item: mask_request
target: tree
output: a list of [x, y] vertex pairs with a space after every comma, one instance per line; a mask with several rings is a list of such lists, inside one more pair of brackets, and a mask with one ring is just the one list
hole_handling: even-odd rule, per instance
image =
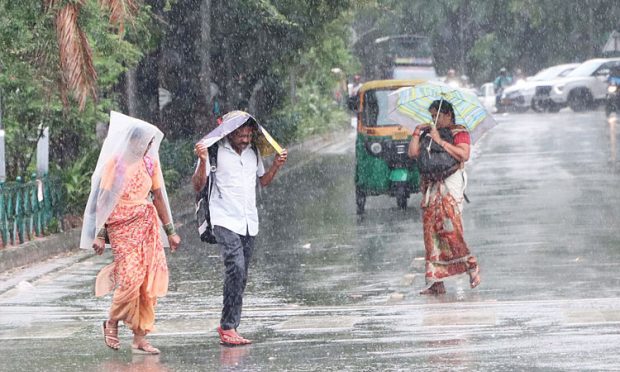
[[[136, 47], [119, 36], [119, 28], [110, 27], [108, 20], [102, 17], [100, 5], [92, 1], [79, 1], [71, 2], [49, 1], [43, 3], [2, 1], [0, 5], [0, 88], [3, 100], [3, 121], [7, 135], [7, 174], [9, 178], [26, 173], [36, 141], [39, 126], [49, 126], [51, 135], [51, 159], [62, 167], [70, 163], [93, 147], [95, 123], [105, 121], [109, 110], [115, 107], [113, 87], [127, 67], [137, 62], [141, 54]], [[140, 27], [143, 13], [134, 25], [134, 29], [144, 33]], [[98, 47], [86, 52], [85, 42]], [[65, 35], [60, 44], [56, 42], [58, 35]], [[85, 99], [96, 94], [99, 101]], [[97, 85], [93, 76], [92, 71], [96, 71]], [[67, 49], [61, 51], [60, 45], [64, 45]], [[75, 99], [70, 96], [68, 92], [73, 92]], [[132, 33], [126, 30], [124, 35]]]
[[600, 55], [600, 49], [611, 31], [616, 25], [620, 10], [613, 0], [562, 1], [504, 0], [439, 0], [432, 3], [400, 0], [385, 0], [368, 3], [358, 11], [356, 30], [360, 34], [371, 29], [379, 30], [387, 34], [397, 33], [420, 33], [431, 37], [438, 70], [443, 73], [449, 68], [456, 67], [481, 82], [491, 79], [501, 67], [520, 68], [532, 73], [541, 68], [554, 64], [582, 60]]

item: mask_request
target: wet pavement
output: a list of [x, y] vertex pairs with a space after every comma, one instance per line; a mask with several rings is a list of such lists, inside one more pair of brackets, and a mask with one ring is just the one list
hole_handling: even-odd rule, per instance
[[465, 277], [446, 283], [448, 294], [428, 298], [417, 294], [424, 284], [422, 234], [418, 195], [413, 195], [406, 211], [397, 210], [395, 198], [369, 197], [365, 216], [355, 216], [353, 132], [319, 148], [306, 148], [290, 155], [291, 160], [279, 180], [261, 193], [261, 231], [247, 289], [240, 333], [256, 342], [248, 347], [227, 348], [219, 345], [215, 328], [218, 324], [221, 299], [221, 266], [215, 246], [200, 245], [191, 225], [180, 230], [185, 242], [177, 253], [168, 255], [171, 274], [170, 293], [158, 303], [157, 331], [151, 336], [153, 344], [163, 350], [160, 356], [135, 356], [129, 351], [130, 332], [121, 328], [122, 351], [114, 352], [104, 347], [100, 329], [111, 298], [96, 299], [92, 294], [94, 277], [110, 256], [98, 257], [85, 253], [67, 255], [24, 269], [0, 274], [0, 370], [127, 371], [281, 371], [534, 370], [549, 371], [620, 370], [620, 238], [617, 232], [620, 221], [620, 163], [617, 159], [615, 123], [608, 124], [602, 112], [575, 114], [566, 110], [554, 115], [499, 115], [500, 124], [477, 143], [468, 166], [470, 204], [465, 205], [464, 220], [466, 238], [482, 268], [482, 285], [471, 291]]

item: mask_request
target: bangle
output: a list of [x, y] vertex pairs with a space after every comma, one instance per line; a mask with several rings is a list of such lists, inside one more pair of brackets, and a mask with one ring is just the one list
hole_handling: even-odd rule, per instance
[[171, 236], [176, 234], [175, 228], [173, 224], [174, 223], [168, 223], [163, 226], [165, 232], [167, 236]]

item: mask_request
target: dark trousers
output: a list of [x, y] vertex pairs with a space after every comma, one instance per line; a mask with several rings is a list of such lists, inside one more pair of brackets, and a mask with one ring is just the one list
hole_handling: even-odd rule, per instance
[[223, 307], [220, 324], [223, 330], [235, 329], [239, 326], [242, 308], [243, 296], [247, 281], [249, 264], [254, 248], [254, 237], [249, 235], [240, 235], [220, 226], [214, 226], [213, 231], [218, 243], [225, 267], [224, 277], [223, 298]]

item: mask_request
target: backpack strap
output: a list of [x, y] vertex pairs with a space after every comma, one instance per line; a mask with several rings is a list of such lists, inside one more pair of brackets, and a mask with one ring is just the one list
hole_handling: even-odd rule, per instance
[[208, 148], [208, 152], [210, 167], [211, 168], [207, 170], [208, 174], [208, 182], [204, 187], [202, 191], [202, 196], [206, 198], [207, 202], [209, 201], [212, 189], [215, 184], [215, 178], [217, 167], [217, 155], [219, 147], [217, 142]]
[[214, 172], [217, 167], [217, 155], [219, 147], [218, 143], [216, 143], [208, 147], [208, 151], [209, 159], [211, 167], [210, 172]]

